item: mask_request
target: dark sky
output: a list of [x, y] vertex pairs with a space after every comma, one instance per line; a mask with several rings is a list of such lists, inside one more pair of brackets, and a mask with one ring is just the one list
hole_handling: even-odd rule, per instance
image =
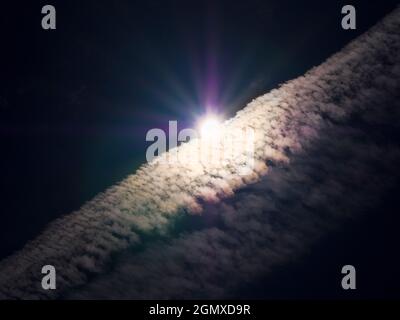
[[[146, 133], [150, 128], [165, 127], [168, 120], [178, 120], [181, 126], [191, 126], [205, 110], [205, 105], [213, 104], [228, 118], [252, 99], [284, 82], [302, 74], [311, 67], [319, 64], [354, 38], [364, 32], [394, 8], [398, 1], [374, 1], [352, 2], [357, 8], [357, 31], [345, 31], [340, 27], [341, 7], [349, 1], [155, 1], [86, 1], [20, 1], [1, 4], [0, 23], [1, 55], [0, 118], [1, 156], [0, 259], [20, 248], [42, 230], [49, 221], [79, 208], [84, 202], [134, 171], [145, 159]], [[338, 252], [330, 259], [345, 260], [355, 248], [368, 244], [368, 222], [358, 237], [345, 230], [339, 238], [355, 240], [350, 244], [344, 239], [341, 248], [332, 245]], [[57, 12], [57, 31], [41, 30], [41, 7], [47, 3], [55, 5]], [[322, 251], [307, 258], [314, 262], [323, 261], [321, 275], [333, 273]], [[303, 270], [286, 270], [295, 278], [311, 276], [306, 265]], [[360, 252], [359, 261], [370, 262], [368, 253]], [[388, 225], [383, 221], [378, 230], [384, 233]], [[310, 288], [322, 290], [317, 279]], [[388, 201], [385, 213], [395, 210]]]

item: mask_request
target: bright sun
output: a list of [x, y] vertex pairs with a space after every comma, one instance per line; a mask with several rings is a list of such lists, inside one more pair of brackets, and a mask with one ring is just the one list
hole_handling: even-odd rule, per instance
[[204, 118], [200, 123], [200, 133], [202, 138], [210, 138], [218, 136], [220, 133], [220, 122], [216, 116], [210, 115]]

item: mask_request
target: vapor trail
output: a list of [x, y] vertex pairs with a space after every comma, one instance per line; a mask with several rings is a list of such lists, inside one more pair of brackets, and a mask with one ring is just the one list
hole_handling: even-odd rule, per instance
[[[256, 167], [245, 177], [238, 175], [236, 162], [225, 165], [161, 164], [158, 160], [144, 165], [133, 175], [97, 196], [76, 212], [54, 221], [42, 234], [19, 251], [0, 263], [0, 298], [188, 298], [229, 297], [240, 286], [268, 273], [275, 266], [287, 262], [313, 244], [318, 238], [347, 217], [356, 215], [376, 203], [384, 192], [399, 180], [397, 165], [400, 159], [398, 140], [382, 140], [379, 131], [383, 128], [399, 133], [400, 51], [400, 9], [396, 9], [376, 26], [320, 65], [305, 74], [254, 100], [224, 125], [226, 130], [250, 127], [256, 130]], [[199, 215], [214, 222], [199, 229], [176, 234], [173, 228], [185, 215]], [[41, 287], [41, 267], [50, 263], [57, 268], [57, 291], [44, 291]], [[178, 153], [191, 153], [193, 144], [189, 143], [178, 148]]]

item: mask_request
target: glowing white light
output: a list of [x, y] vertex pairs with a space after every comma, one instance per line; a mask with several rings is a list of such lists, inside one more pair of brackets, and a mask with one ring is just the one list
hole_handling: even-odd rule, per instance
[[200, 133], [202, 138], [206, 138], [207, 139], [219, 136], [221, 130], [221, 126], [219, 121], [217, 117], [213, 116], [208, 116], [200, 122]]

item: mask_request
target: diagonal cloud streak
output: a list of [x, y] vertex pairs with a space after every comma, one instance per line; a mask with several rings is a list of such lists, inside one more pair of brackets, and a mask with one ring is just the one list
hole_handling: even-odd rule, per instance
[[[98, 195], [79, 210], [51, 223], [43, 233], [20, 250], [0, 263], [0, 299], [94, 298], [232, 298], [239, 287], [252, 282], [272, 271], [275, 266], [286, 263], [300, 255], [321, 237], [346, 219], [355, 217], [378, 202], [382, 195], [400, 180], [397, 168], [400, 158], [400, 147], [394, 136], [400, 133], [400, 111], [399, 107], [400, 77], [400, 7], [368, 31], [318, 67], [251, 102], [233, 118], [223, 124], [225, 131], [252, 127], [256, 133], [254, 169], [245, 176], [237, 174], [241, 161], [249, 155], [243, 153], [225, 165], [182, 163], [165, 164], [159, 161], [170, 152], [143, 166], [133, 175]], [[57, 268], [57, 290], [47, 292], [41, 288], [41, 267], [49, 263]], [[184, 156], [193, 152], [193, 142], [178, 147], [175, 151]], [[200, 227], [177, 230], [184, 220], [192, 224], [199, 219], [203, 222]], [[390, 134], [382, 138], [381, 130]]]

